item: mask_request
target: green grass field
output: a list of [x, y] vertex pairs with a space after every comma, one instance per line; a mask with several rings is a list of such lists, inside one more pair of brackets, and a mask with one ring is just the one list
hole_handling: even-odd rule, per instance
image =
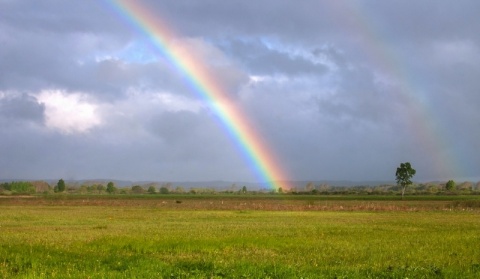
[[316, 199], [309, 197], [278, 198], [264, 197], [247, 198], [209, 197], [203, 198], [181, 197], [58, 197], [0, 198], [0, 278], [480, 278], [480, 209], [478, 197], [468, 200], [456, 197], [452, 199], [418, 198], [406, 201], [374, 199]]

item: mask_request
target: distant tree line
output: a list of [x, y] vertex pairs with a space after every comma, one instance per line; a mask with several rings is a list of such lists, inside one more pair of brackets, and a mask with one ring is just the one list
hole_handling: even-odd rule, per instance
[[47, 182], [41, 181], [22, 181], [4, 182], [0, 184], [0, 195], [21, 195], [44, 194], [81, 194], [104, 195], [138, 194], [153, 195], [185, 194], [194, 195], [205, 195], [220, 194], [243, 195], [271, 194], [280, 195], [401, 195], [403, 191], [407, 195], [459, 195], [480, 194], [480, 183], [466, 182], [457, 183], [452, 180], [445, 182], [413, 183], [404, 189], [401, 184], [389, 184], [372, 186], [368, 185], [350, 186], [333, 186], [326, 183], [316, 184], [312, 182], [307, 183], [303, 186], [295, 187], [291, 189], [249, 189], [245, 186], [238, 187], [234, 184], [228, 189], [219, 190], [212, 187], [204, 187], [186, 188], [182, 186], [175, 186], [171, 183], [150, 183], [142, 185], [135, 185], [128, 187], [117, 187], [113, 182], [70, 183], [61, 179], [55, 184], [50, 186]]
[[285, 192], [295, 194], [308, 194], [331, 195], [401, 195], [404, 190], [404, 194], [413, 195], [457, 195], [480, 194], [480, 182], [475, 183], [471, 182], [464, 182], [457, 184], [452, 180], [448, 182], [439, 182], [413, 183], [407, 188], [405, 188], [401, 185], [393, 185], [389, 184], [373, 186], [368, 185], [350, 186], [331, 186], [327, 184], [311, 185], [306, 185], [304, 188], [300, 187], [294, 188], [289, 191]]

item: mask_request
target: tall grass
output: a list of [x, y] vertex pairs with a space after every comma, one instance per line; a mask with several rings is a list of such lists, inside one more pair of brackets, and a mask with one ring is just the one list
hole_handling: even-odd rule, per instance
[[2, 205], [0, 209], [0, 278], [407, 278], [480, 278], [480, 216], [478, 211], [405, 211], [361, 212], [305, 211], [199, 210], [169, 210], [148, 206], [106, 206]]

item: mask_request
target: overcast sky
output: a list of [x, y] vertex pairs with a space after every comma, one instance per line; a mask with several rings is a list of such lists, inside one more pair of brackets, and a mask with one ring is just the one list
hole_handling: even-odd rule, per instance
[[[292, 180], [394, 180], [395, 170], [401, 162], [409, 161], [418, 172], [414, 180], [463, 179], [480, 180], [480, 31], [480, 1], [303, 1], [141, 0], [142, 5], [169, 25], [176, 36], [175, 40], [187, 46], [206, 63], [217, 82], [225, 85], [229, 95], [251, 120]], [[0, 0], [0, 179], [90, 179], [94, 178], [171, 181], [195, 181], [218, 180], [255, 182], [255, 171], [221, 125], [208, 104], [189, 85], [188, 78], [174, 66], [146, 35], [135, 28], [106, 1]]]

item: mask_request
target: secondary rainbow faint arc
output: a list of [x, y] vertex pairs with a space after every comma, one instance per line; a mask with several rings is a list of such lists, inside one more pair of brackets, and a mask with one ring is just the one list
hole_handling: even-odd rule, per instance
[[155, 46], [175, 67], [186, 75], [188, 81], [215, 112], [224, 128], [242, 151], [254, 168], [258, 177], [261, 182], [268, 183], [270, 188], [275, 189], [281, 188], [290, 189], [287, 173], [281, 167], [278, 160], [268, 147], [256, 130], [254, 130], [247, 117], [228, 97], [222, 87], [209, 73], [199, 58], [190, 52], [177, 48], [174, 42], [178, 37], [168, 25], [159, 18], [154, 16], [140, 1], [126, 0], [109, 0], [108, 2], [126, 19], [141, 32], [148, 36]]
[[373, 21], [374, 16], [369, 16], [368, 11], [359, 1], [348, 2], [346, 3], [331, 1], [332, 7], [341, 15], [349, 19], [344, 21], [350, 23], [348, 27], [364, 38], [363, 51], [370, 57], [371, 61], [377, 64], [384, 71], [393, 75], [399, 79], [399, 89], [400, 95], [407, 104], [414, 117], [411, 122], [410, 126], [418, 141], [426, 152], [432, 158], [439, 158], [430, 162], [434, 165], [435, 170], [447, 177], [461, 175], [462, 171], [459, 167], [461, 164], [456, 156], [447, 152], [450, 148], [445, 140], [446, 135], [441, 134], [439, 130], [434, 128], [437, 124], [432, 112], [427, 103], [421, 100], [417, 86], [410, 72], [406, 69], [405, 65], [398, 53], [394, 53], [393, 48], [389, 45], [393, 43], [381, 33], [379, 24]]

